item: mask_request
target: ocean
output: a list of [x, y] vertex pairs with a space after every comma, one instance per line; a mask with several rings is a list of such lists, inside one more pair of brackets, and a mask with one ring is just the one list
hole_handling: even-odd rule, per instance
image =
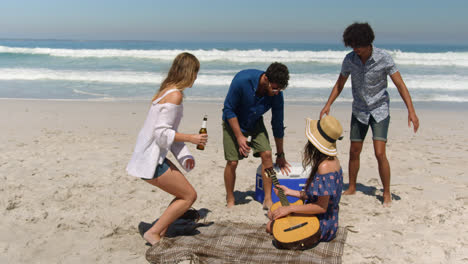
[[[220, 42], [202, 43], [161, 42], [149, 41], [76, 41], [54, 40], [0, 40], [0, 98], [113, 101], [122, 100], [150, 100], [159, 87], [168, 70], [173, 59], [180, 52], [187, 51], [197, 56], [201, 64], [200, 72], [193, 88], [185, 90], [186, 100], [197, 101], [223, 102], [233, 76], [242, 69], [254, 68], [265, 70], [271, 62], [277, 61], [286, 64], [290, 71], [290, 84], [285, 92], [286, 103], [301, 103], [324, 104], [327, 99], [340, 71], [343, 58], [351, 50], [340, 44], [274, 43], [224, 43]], [[415, 103], [423, 102], [468, 103], [468, 46], [414, 45], [380, 45], [376, 42], [375, 46], [386, 50], [391, 54], [397, 65]], [[337, 102], [352, 102], [350, 78]], [[391, 102], [402, 102], [395, 86], [388, 77]]]

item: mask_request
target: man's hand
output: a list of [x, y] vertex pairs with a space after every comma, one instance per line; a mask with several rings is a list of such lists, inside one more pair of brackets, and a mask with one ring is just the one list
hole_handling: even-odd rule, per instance
[[414, 134], [415, 133], [416, 133], [419, 127], [419, 120], [416, 114], [414, 113], [409, 113], [408, 116], [408, 127], [411, 127], [411, 123], [413, 123]]
[[241, 135], [237, 137], [237, 141], [239, 146], [239, 153], [245, 157], [246, 156], [247, 156], [251, 149], [248, 145], [247, 142], [247, 138], [245, 136]]
[[348, 77], [341, 74], [339, 74], [338, 78], [334, 86], [325, 106], [323, 108], [320, 113], [319, 119], [321, 119], [325, 113], [326, 114], [329, 115], [330, 109], [330, 108], [332, 104], [340, 94], [343, 89]]
[[319, 119], [321, 119], [322, 118], [324, 114], [329, 115], [330, 107], [328, 104], [324, 106], [320, 113]]
[[284, 156], [285, 155], [281, 155], [276, 158], [276, 164], [280, 169], [282, 173], [282, 174], [289, 175], [289, 172], [291, 172], [291, 168], [290, 170], [291, 165], [287, 162]]

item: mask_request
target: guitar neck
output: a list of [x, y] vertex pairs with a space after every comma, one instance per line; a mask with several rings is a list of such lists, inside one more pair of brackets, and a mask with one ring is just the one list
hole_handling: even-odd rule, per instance
[[[276, 173], [274, 169], [272, 168], [266, 168], [265, 171], [266, 176], [272, 179], [273, 186], [280, 185], [280, 184], [276, 176]], [[282, 206], [286, 206], [290, 205], [290, 204], [287, 198], [282, 189], [278, 189], [278, 196]]]

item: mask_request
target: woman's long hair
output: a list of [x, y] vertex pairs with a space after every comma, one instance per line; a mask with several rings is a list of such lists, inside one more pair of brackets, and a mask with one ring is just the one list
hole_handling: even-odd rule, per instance
[[306, 192], [312, 181], [313, 181], [318, 170], [319, 165], [325, 160], [329, 159], [333, 161], [334, 157], [321, 153], [309, 140], [304, 147], [303, 156], [302, 167], [303, 165], [304, 171], [310, 164], [312, 167], [311, 172], [306, 182], [305, 189]]
[[152, 100], [154, 101], [160, 94], [161, 92], [169, 86], [174, 86], [181, 91], [193, 84], [194, 81], [200, 68], [200, 64], [197, 58], [191, 53], [183, 52], [176, 56], [169, 71], [167, 76], [161, 85], [158, 91], [154, 96]]

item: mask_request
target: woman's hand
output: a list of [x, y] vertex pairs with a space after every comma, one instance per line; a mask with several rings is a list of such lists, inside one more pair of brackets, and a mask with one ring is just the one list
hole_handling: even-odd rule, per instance
[[192, 143], [196, 145], [201, 145], [205, 146], [207, 142], [208, 138], [208, 135], [206, 134], [192, 134], [190, 137], [190, 143]]
[[193, 169], [195, 165], [195, 161], [192, 159], [187, 159], [185, 162], [185, 166], [187, 170], [191, 170]]
[[270, 213], [272, 221], [273, 220], [275, 220], [279, 218], [284, 217], [292, 213], [290, 209], [290, 206], [283, 206], [279, 207], [274, 211]]
[[270, 209], [267, 214], [268, 219], [273, 220], [272, 212]]
[[279, 190], [279, 189], [283, 190], [284, 194], [287, 196], [291, 196], [291, 194], [292, 190], [287, 187], [283, 185], [275, 185], [274, 191], [277, 196], [278, 196]]

